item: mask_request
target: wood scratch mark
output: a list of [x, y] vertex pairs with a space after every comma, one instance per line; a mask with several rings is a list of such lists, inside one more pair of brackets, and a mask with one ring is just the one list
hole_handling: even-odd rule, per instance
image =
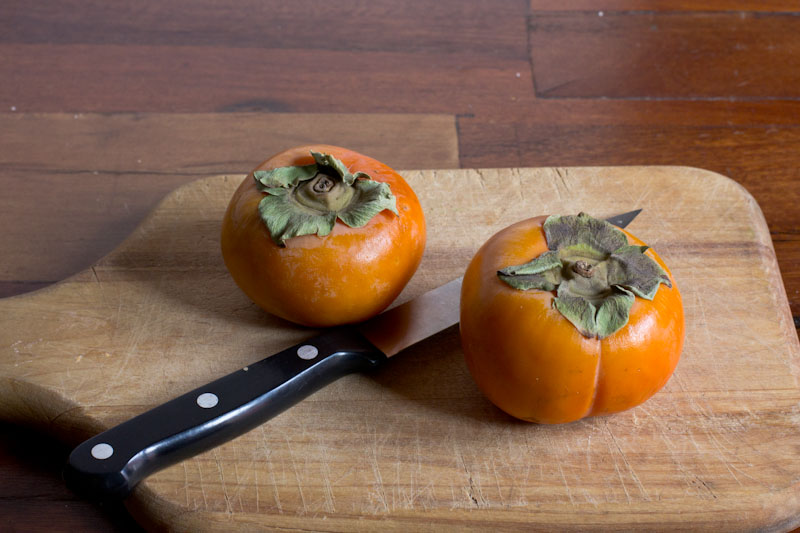
[[[235, 446], [235, 440], [232, 444], [234, 455], [234, 472], [236, 487], [235, 495], [239, 504], [240, 510], [242, 512], [244, 512], [244, 508], [242, 498], [242, 491], [245, 485], [242, 484], [238, 469], [239, 460], [238, 453], [238, 448]], [[252, 471], [253, 469], [254, 461], [250, 461], [248, 470]]]
[[[571, 504], [573, 507], [576, 503], [572, 494], [571, 488], [564, 471], [562, 464], [560, 460], [556, 459], [556, 467], [560, 475], [566, 493]], [[548, 447], [556, 450], [558, 446], [556, 444], [552, 432], [547, 434]], [[569, 446], [566, 447], [566, 452], [570, 454]]]
[[481, 189], [482, 190], [486, 190], [486, 178], [482, 169], [476, 169], [476, 171], [478, 178], [478, 183]]
[[[625, 481], [618, 464], [616, 458], [614, 458], [614, 467], [626, 497], [628, 503], [632, 503], [632, 499], [626, 485]], [[605, 434], [611, 438], [612, 442], [607, 442], [608, 450], [613, 452], [612, 443], [614, 444], [610, 429], [606, 420], [605, 423]]]
[[255, 492], [256, 514], [260, 513], [260, 483], [258, 477], [258, 468], [254, 464], [254, 469], [253, 469], [255, 481], [254, 480], [255, 486]]
[[325, 448], [323, 448], [322, 467], [322, 473], [325, 501], [325, 508], [330, 512], [335, 512], [335, 504], [331, 481], [330, 465], [329, 464], [327, 455], [325, 452]]
[[187, 461], [183, 461], [181, 464], [183, 469], [184, 477], [184, 482], [183, 489], [185, 497], [186, 506], [189, 507], [189, 485], [188, 476]]
[[645, 187], [636, 199], [632, 203], [632, 208], [638, 209], [646, 203], [646, 199], [651, 195], [652, 191], [651, 187]]
[[199, 460], [195, 460], [194, 462], [197, 467], [200, 484], [200, 487], [203, 499], [204, 510], [208, 510], [208, 503], [207, 496], [205, 490], [205, 484], [203, 480], [202, 471]]
[[[669, 437], [669, 432], [668, 427], [662, 422], [661, 418], [650, 413], [646, 406], [639, 406], [638, 410], [650, 418], [655, 425], [659, 428], [661, 439], [669, 451], [671, 457], [676, 467], [683, 477], [685, 484], [689, 487], [694, 488], [692, 481], [696, 476], [693, 472], [686, 468], [681, 459], [681, 454], [677, 452], [676, 447]], [[697, 443], [692, 440], [695, 448], [699, 450]]]
[[150, 312], [142, 312], [140, 316], [145, 317], [131, 332], [125, 347], [122, 351], [125, 354], [122, 360], [118, 365], [117, 370], [111, 378], [107, 380], [103, 396], [108, 396], [110, 390], [116, 386], [120, 378], [126, 371], [133, 356], [136, 355], [139, 344], [147, 335], [157, 336], [159, 332], [154, 332], [153, 323], [159, 315], [153, 307], [152, 296], [148, 295], [142, 303], [142, 310], [146, 309]]
[[515, 179], [516, 183], [514, 190], [516, 190], [519, 197], [520, 202], [524, 205], [526, 204], [525, 189], [526, 191], [526, 184], [523, 179], [523, 175], [517, 167], [512, 170], [512, 175]]
[[[505, 502], [499, 476], [497, 469], [496, 463], [494, 457], [491, 457], [491, 465], [496, 487], [500, 501], [501, 505], [505, 506]], [[513, 494], [514, 488], [513, 478], [511, 478], [511, 488], [509, 496], [510, 498]]]
[[390, 511], [386, 495], [385, 488], [377, 457], [376, 444], [373, 444], [370, 450], [370, 461], [376, 482], [376, 492], [384, 509], [386, 512]]
[[574, 507], [575, 501], [572, 494], [569, 484], [564, 472], [560, 461], [558, 461], [557, 466], [561, 477], [566, 491], [570, 502]]
[[[697, 307], [699, 310], [702, 318], [703, 330], [707, 345], [709, 346], [713, 346], [716, 344], [713, 338], [712, 332], [712, 328], [707, 318], [706, 311], [706, 307], [704, 303], [705, 300], [698, 295], [696, 295], [695, 298]], [[718, 358], [711, 358], [712, 362], [717, 365]]]
[[284, 435], [292, 467], [292, 470], [294, 474], [303, 509], [302, 508], [301, 514], [305, 514], [308, 509], [305, 497], [302, 486], [302, 484], [297, 466], [294, 454], [292, 451], [292, 447], [287, 435]]
[[60, 384], [60, 390], [62, 391], [66, 391], [67, 389], [65, 379], [65, 375], [63, 374], [58, 374], [58, 376]]
[[573, 195], [573, 192], [569, 184], [568, 179], [569, 171], [565, 168], [554, 167], [553, 170], [558, 178], [555, 183], [555, 189], [558, 196], [558, 200], [562, 202], [564, 198], [570, 199]]
[[587, 435], [586, 458], [586, 463], [587, 471], [590, 472], [592, 471], [592, 453], [593, 449], [591, 445], [592, 437], [591, 433]]
[[468, 485], [467, 496], [476, 508], [481, 508], [480, 504], [476, 495], [476, 489], [473, 477], [468, 468], [462, 451], [454, 443], [455, 453], [461, 467], [464, 471], [468, 480]]
[[270, 484], [272, 488], [272, 492], [276, 507], [279, 513], [283, 512], [279, 494], [279, 486], [276, 480], [272, 461], [270, 460], [271, 452], [267, 446], [267, 438], [263, 424], [258, 428], [261, 434], [260, 445], [264, 452], [264, 460], [266, 461], [269, 475]]
[[477, 508], [480, 508], [480, 504], [475, 496], [475, 487], [473, 479], [471, 475], [470, 475], [468, 479], [469, 483], [469, 496], [470, 498]]
[[777, 349], [774, 345], [767, 344], [763, 339], [763, 333], [758, 331], [754, 331], [752, 324], [747, 323], [746, 326], [747, 332], [751, 334], [746, 336], [748, 339], [762, 346], [770, 355], [774, 356], [782, 362], [790, 372], [794, 364], [793, 360], [787, 358], [786, 351]]
[[650, 501], [650, 497], [631, 464], [629, 462], [626, 455], [620, 446], [615, 436], [606, 422], [606, 428], [611, 439], [616, 449], [623, 461], [630, 476], [642, 494], [645, 501]]
[[713, 499], [717, 499], [716, 495], [709, 484], [698, 476], [695, 476], [696, 480], [706, 489]]
[[618, 465], [617, 461], [615, 459], [614, 463], [614, 467], [622, 486], [624, 493], [625, 491], [627, 502], [632, 504], [632, 500], [627, 488], [625, 482]]
[[[690, 390], [686, 388], [680, 373], [676, 372], [671, 379], [680, 389], [681, 391], [685, 393], [689, 401], [689, 405], [691, 405], [695, 412], [707, 420], [713, 420], [712, 416], [696, 401], [694, 395], [692, 395]], [[693, 444], [697, 447], [697, 446], [692, 437]]]
[[736, 457], [736, 453], [726, 449], [719, 441], [712, 431], [708, 430], [706, 433], [712, 445], [716, 448], [720, 459], [734, 479], [741, 485], [740, 481], [733, 471], [734, 470], [743, 476], [754, 482], [763, 486], [763, 482], [746, 473], [728, 461], [726, 455], [731, 455]]
[[726, 466], [733, 476], [736, 481], [741, 485], [742, 485], [737, 476], [731, 471], [734, 470], [743, 476], [763, 486], [766, 486], [764, 482], [753, 477], [737, 467], [735, 465], [726, 463]]
[[231, 500], [227, 488], [224, 477], [222, 466], [217, 453], [217, 449], [213, 449], [212, 452], [217, 469], [224, 498], [228, 514], [233, 514], [233, 510]]

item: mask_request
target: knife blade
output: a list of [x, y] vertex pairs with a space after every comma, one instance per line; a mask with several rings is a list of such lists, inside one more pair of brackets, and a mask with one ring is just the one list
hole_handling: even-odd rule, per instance
[[[410, 346], [458, 323], [461, 277], [357, 325], [329, 329], [316, 336], [178, 397], [83, 442], [71, 452], [64, 473], [65, 482], [72, 490], [90, 499], [105, 500], [125, 498], [141, 480], [157, 471], [219, 445], [252, 429], [337, 379], [348, 374], [371, 369]], [[626, 226], [641, 210], [637, 210], [606, 219], [622, 227]]]

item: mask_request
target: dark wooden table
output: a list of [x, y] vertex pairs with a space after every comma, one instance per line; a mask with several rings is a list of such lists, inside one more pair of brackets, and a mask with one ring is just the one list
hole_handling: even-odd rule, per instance
[[[573, 0], [420, 0], [322, 1], [226, 0], [22, 2], [5, 0], [0, 9], [0, 297], [32, 291], [78, 272], [115, 247], [168, 190], [198, 177], [223, 173], [242, 174], [278, 149], [313, 141], [342, 144], [378, 157], [396, 168], [627, 165], [687, 165], [717, 171], [737, 181], [757, 199], [769, 226], [796, 325], [800, 326], [800, 9], [791, 0]], [[121, 506], [102, 507], [77, 499], [63, 487], [59, 472], [69, 448], [48, 436], [7, 422], [0, 425], [0, 531], [122, 531], [138, 529]]]

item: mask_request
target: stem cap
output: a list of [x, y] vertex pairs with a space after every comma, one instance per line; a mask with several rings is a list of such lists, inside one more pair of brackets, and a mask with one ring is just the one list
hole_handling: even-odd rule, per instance
[[630, 245], [625, 234], [608, 222], [581, 213], [576, 216], [550, 216], [545, 220], [543, 227], [549, 250], [525, 264], [507, 267], [497, 272], [499, 279], [515, 289], [555, 291], [557, 295], [553, 302], [554, 307], [586, 337], [604, 338], [614, 334], [627, 324], [630, 311], [636, 296], [649, 300], [654, 299], [660, 284], [672, 287], [668, 276], [656, 261], [646, 255], [647, 246]]
[[352, 173], [343, 162], [329, 154], [310, 151], [315, 162], [309, 165], [280, 167], [275, 169], [255, 171], [253, 175], [258, 189], [266, 194], [258, 206], [259, 213], [274, 242], [283, 247], [287, 239], [297, 236], [311, 234], [326, 236], [332, 231], [337, 219], [352, 228], [364, 227], [376, 214], [386, 209], [399, 216], [395, 198], [388, 184], [375, 181], [365, 172]]

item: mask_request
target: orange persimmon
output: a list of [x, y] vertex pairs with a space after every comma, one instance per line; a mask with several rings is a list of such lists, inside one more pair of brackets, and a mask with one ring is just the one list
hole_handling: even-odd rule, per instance
[[413, 190], [401, 176], [385, 164], [345, 148], [325, 145], [313, 145], [293, 148], [273, 156], [256, 167], [245, 179], [233, 195], [223, 220], [221, 239], [222, 255], [232, 277], [247, 296], [268, 312], [299, 324], [320, 327], [360, 322], [382, 311], [396, 298], [413, 275], [421, 260], [426, 240], [425, 220], [421, 206]]
[[663, 259], [634, 236], [607, 223], [581, 214], [576, 217], [536, 217], [511, 225], [491, 237], [479, 250], [467, 268], [462, 285], [460, 330], [466, 363], [476, 383], [489, 400], [514, 417], [538, 423], [565, 423], [589, 416], [615, 413], [641, 404], [664, 386], [678, 363], [684, 340], [684, 316], [681, 295]]

